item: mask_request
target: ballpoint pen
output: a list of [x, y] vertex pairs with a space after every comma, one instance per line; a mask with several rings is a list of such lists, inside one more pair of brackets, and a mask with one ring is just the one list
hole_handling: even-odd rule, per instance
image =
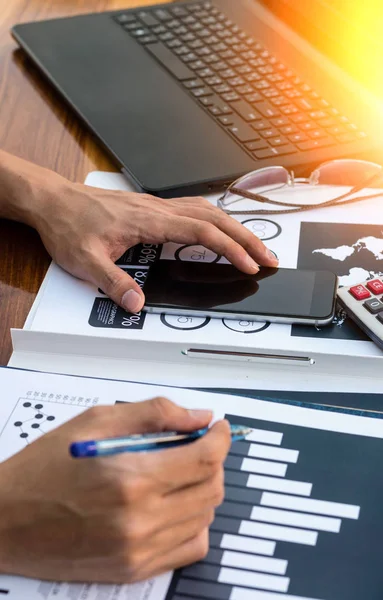
[[[98, 440], [92, 440], [75, 442], [70, 445], [69, 451], [72, 457], [77, 458], [83, 458], [113, 455], [125, 452], [143, 452], [154, 451], [188, 444], [202, 437], [208, 432], [208, 427], [191, 432], [186, 433], [178, 432], [163, 432], [147, 434], [137, 434], [124, 437], [113, 438]], [[251, 433], [252, 429], [241, 425], [235, 425], [230, 425], [232, 441], [239, 441], [243, 440]]]

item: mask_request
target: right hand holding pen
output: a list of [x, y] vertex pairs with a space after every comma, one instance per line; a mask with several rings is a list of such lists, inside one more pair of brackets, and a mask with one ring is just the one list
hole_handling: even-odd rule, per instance
[[202, 559], [208, 551], [208, 528], [214, 517], [214, 509], [224, 500], [223, 464], [231, 443], [229, 426], [225, 421], [215, 424], [203, 438], [189, 445], [152, 453], [124, 454], [105, 458], [74, 460], [69, 456], [68, 445], [78, 439], [94, 439], [165, 430], [191, 431], [207, 426], [211, 419], [210, 411], [186, 411], [162, 397], [142, 403], [93, 408], [30, 445], [25, 449], [0, 465], [0, 571], [4, 573], [55, 580], [127, 583], [145, 579]]

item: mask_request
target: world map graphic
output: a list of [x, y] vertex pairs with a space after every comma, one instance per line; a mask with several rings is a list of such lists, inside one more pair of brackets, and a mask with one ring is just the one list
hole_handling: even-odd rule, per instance
[[[338, 275], [340, 286], [348, 286], [357, 284], [365, 280], [383, 276], [383, 226], [367, 224], [321, 223], [301, 223], [297, 268], [310, 269], [329, 270]], [[344, 310], [338, 306], [333, 324], [327, 327], [317, 328], [296, 325], [292, 327], [292, 336], [331, 338], [357, 340], [368, 340], [367, 336], [348, 318]]]
[[[343, 262], [356, 253], [366, 250], [371, 253], [376, 261], [383, 260], [383, 237], [379, 238], [372, 236], [369, 236], [358, 239], [352, 246], [344, 245], [333, 248], [320, 248], [313, 251], [313, 253], [320, 253], [330, 258], [334, 261], [339, 261]], [[342, 286], [350, 286], [369, 279], [382, 276], [383, 274], [380, 270], [367, 270], [361, 267], [351, 267], [348, 274], [339, 276], [339, 284]]]

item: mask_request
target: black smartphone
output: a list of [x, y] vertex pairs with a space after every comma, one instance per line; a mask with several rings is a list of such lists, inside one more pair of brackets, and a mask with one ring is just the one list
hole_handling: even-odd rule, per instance
[[318, 271], [262, 267], [256, 275], [244, 274], [232, 265], [212, 263], [200, 264], [170, 260], [160, 260], [150, 268], [144, 287], [146, 299], [144, 310], [150, 313], [163, 313], [192, 316], [208, 316], [212, 317], [277, 322], [275, 323], [326, 325], [332, 322], [334, 316], [337, 286], [337, 276], [329, 271]]

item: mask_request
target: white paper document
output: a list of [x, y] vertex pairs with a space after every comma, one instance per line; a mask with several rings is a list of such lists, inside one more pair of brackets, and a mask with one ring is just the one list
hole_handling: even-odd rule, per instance
[[[346, 316], [343, 310], [338, 308], [334, 324], [328, 327], [295, 326], [255, 322], [246, 320], [234, 320], [148, 314], [128, 315], [92, 285], [79, 281], [52, 264], [41, 292], [32, 310], [26, 325], [30, 330], [145, 341], [173, 343], [184, 343], [186, 348], [211, 344], [250, 351], [256, 349], [302, 354], [306, 357], [313, 353], [331, 354], [335, 357], [358, 356], [383, 358], [383, 354]], [[263, 241], [279, 257], [281, 267], [331, 270], [337, 274], [341, 285], [350, 285], [383, 273], [383, 225], [376, 224], [383, 221], [382, 198], [377, 198], [341, 207], [332, 207], [263, 218], [249, 215], [235, 217]], [[200, 246], [185, 246], [169, 243], [162, 246], [144, 244], [128, 250], [117, 263], [143, 287], [148, 270], [155, 260], [162, 259], [201, 262], [225, 262], [225, 259]], [[89, 175], [86, 181], [88, 185], [117, 189], [130, 189], [126, 179], [117, 174], [95, 172]], [[301, 189], [295, 192], [283, 191], [284, 197], [292, 200], [305, 193]], [[214, 204], [216, 196], [209, 198]]]
[[225, 502], [218, 508], [210, 533], [210, 552], [204, 561], [143, 583], [132, 585], [107, 585], [47, 582], [0, 575], [0, 598], [12, 600], [186, 600], [212, 598], [219, 600], [279, 600], [279, 592], [287, 600], [359, 600], [364, 597], [373, 600], [381, 599], [381, 558], [383, 482], [378, 475], [383, 447], [383, 419], [363, 417], [338, 411], [316, 410], [253, 399], [141, 384], [38, 373], [2, 368], [0, 372], [0, 383], [3, 399], [0, 405], [0, 459], [4, 460], [55, 427], [95, 405], [137, 401], [163, 394], [186, 408], [211, 408], [216, 419], [223, 417], [254, 429], [245, 441], [233, 443], [225, 465]]

